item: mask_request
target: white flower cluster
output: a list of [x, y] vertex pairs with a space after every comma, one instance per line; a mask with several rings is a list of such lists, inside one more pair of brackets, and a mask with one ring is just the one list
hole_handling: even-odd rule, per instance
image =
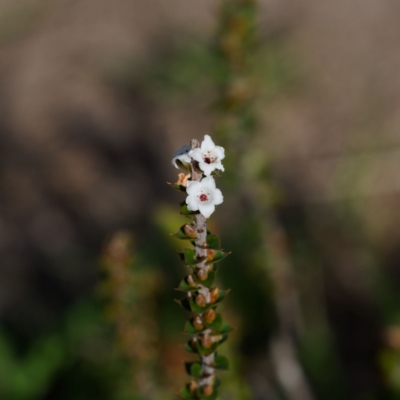
[[215, 211], [215, 205], [220, 205], [223, 201], [223, 197], [221, 191], [216, 188], [215, 180], [211, 175], [214, 170], [225, 170], [220, 161], [225, 157], [225, 150], [220, 146], [216, 146], [209, 135], [205, 135], [200, 147], [192, 150], [190, 146], [184, 146], [177, 152], [172, 160], [172, 164], [179, 169], [178, 161], [184, 165], [190, 164], [192, 160], [197, 161], [200, 168], [205, 176], [201, 181], [187, 181], [187, 196], [186, 201], [188, 209], [192, 211], [199, 211], [204, 217], [209, 218], [211, 214]]

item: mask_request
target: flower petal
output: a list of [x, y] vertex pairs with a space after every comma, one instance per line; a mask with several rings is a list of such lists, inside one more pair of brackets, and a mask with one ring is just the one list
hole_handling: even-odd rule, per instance
[[220, 189], [215, 189], [215, 191], [213, 193], [213, 198], [212, 200], [215, 205], [218, 205], [222, 203], [223, 201], [223, 197], [222, 193]]
[[220, 160], [221, 160], [225, 158], [225, 151], [223, 147], [219, 146], [215, 146], [215, 147], [212, 152], [212, 157], [217, 159]]
[[197, 211], [199, 208], [199, 202], [197, 196], [191, 195], [189, 195], [186, 199], [186, 203], [188, 207], [189, 210], [193, 211]]
[[223, 171], [224, 171], [224, 168], [221, 162], [220, 161], [216, 161], [218, 162], [215, 162], [215, 169], [217, 169]]
[[201, 189], [202, 184], [198, 181], [188, 181], [187, 183], [187, 187], [186, 191], [188, 195], [196, 195]]
[[212, 191], [214, 191], [216, 188], [216, 184], [214, 178], [211, 176], [207, 176], [201, 180], [201, 184], [208, 189]]
[[215, 205], [213, 204], [199, 204], [199, 210], [200, 212], [204, 217], [209, 218], [211, 214], [215, 211]]
[[203, 160], [203, 155], [201, 149], [197, 148], [195, 149], [194, 149], [189, 152], [189, 156], [193, 158], [195, 160], [199, 162], [202, 162]]
[[204, 138], [203, 142], [201, 144], [201, 151], [204, 153], [210, 151], [211, 151], [215, 148], [215, 144], [214, 143], [209, 135], [205, 135]]
[[214, 164], [209, 164], [201, 161], [200, 163], [199, 161], [199, 166], [202, 171], [203, 171], [206, 176], [209, 176], [215, 169], [215, 168]]

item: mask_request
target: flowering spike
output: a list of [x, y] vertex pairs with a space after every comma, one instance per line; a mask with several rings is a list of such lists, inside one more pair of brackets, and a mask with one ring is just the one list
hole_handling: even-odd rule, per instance
[[215, 400], [219, 397], [217, 389], [220, 383], [215, 374], [216, 369], [227, 369], [228, 363], [226, 358], [217, 354], [217, 347], [226, 340], [228, 332], [232, 329], [215, 310], [219, 302], [223, 300], [228, 291], [221, 290], [216, 286], [212, 288], [215, 278], [216, 264], [229, 254], [222, 251], [219, 237], [207, 231], [207, 219], [215, 212], [216, 205], [223, 203], [223, 196], [221, 191], [217, 189], [214, 177], [219, 176], [218, 171], [224, 171], [221, 161], [226, 156], [223, 148], [215, 145], [210, 136], [206, 135], [201, 145], [194, 139], [189, 146], [183, 146], [175, 155], [172, 161], [173, 166], [185, 168], [189, 167], [189, 174], [180, 174], [177, 182], [171, 186], [180, 191], [184, 191], [187, 196], [181, 207], [180, 213], [188, 217], [192, 221], [182, 226], [174, 236], [180, 239], [189, 239], [195, 248], [184, 250], [181, 257], [185, 264], [194, 270], [180, 284], [178, 289], [186, 293], [186, 297], [177, 302], [184, 308], [192, 312], [192, 317], [185, 325], [184, 332], [192, 336], [185, 346], [186, 351], [198, 354], [200, 361], [186, 363], [186, 370], [193, 378], [190, 383], [185, 386], [181, 393], [181, 397], [188, 399], [202, 399]]

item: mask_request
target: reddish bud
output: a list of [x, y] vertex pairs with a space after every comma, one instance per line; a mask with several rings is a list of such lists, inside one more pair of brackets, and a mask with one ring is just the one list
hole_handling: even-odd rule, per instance
[[211, 249], [210, 248], [207, 252], [207, 261], [209, 262], [213, 260], [214, 260], [216, 253], [216, 251]]
[[184, 227], [184, 232], [188, 237], [192, 238], [196, 238], [196, 227], [191, 224], [186, 224]]
[[205, 385], [202, 389], [203, 394], [208, 397], [212, 395], [214, 390], [213, 387], [214, 386], [209, 385]]
[[214, 309], [208, 309], [203, 315], [206, 322], [210, 324], [211, 323], [215, 320], [216, 316], [216, 313]]
[[194, 393], [197, 390], [198, 386], [197, 382], [196, 382], [193, 380], [191, 380], [189, 384], [189, 389], [190, 393]]
[[199, 294], [196, 296], [195, 303], [200, 307], [205, 307], [207, 303], [205, 296], [201, 294]]
[[212, 337], [206, 334], [201, 337], [201, 343], [203, 347], [207, 349], [211, 347], [213, 343]]
[[192, 275], [188, 275], [186, 279], [186, 281], [188, 285], [193, 287], [197, 286], [195, 280], [194, 282], [194, 277], [193, 279]]
[[208, 272], [206, 270], [202, 268], [203, 269], [198, 269], [196, 272], [196, 274], [201, 281], [205, 281], [208, 277]]
[[215, 303], [218, 299], [219, 295], [219, 291], [218, 287], [214, 287], [214, 288], [210, 290], [210, 301], [211, 303]]
[[196, 330], [200, 330], [199, 331], [204, 329], [204, 326], [202, 321], [200, 317], [199, 316], [195, 316], [197, 317], [194, 317], [193, 321], [193, 325]]
[[217, 343], [223, 339], [223, 335], [219, 334], [217, 335], [215, 335], [212, 337], [213, 343]]

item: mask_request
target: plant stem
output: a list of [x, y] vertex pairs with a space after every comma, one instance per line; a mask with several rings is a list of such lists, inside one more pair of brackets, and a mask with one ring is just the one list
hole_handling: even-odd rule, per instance
[[[196, 244], [195, 248], [196, 256], [199, 259], [206, 258], [196, 265], [196, 274], [202, 273], [208, 274], [207, 257], [206, 241], [207, 237], [207, 227], [206, 218], [201, 214], [197, 214], [194, 219], [196, 231]], [[213, 366], [215, 357], [215, 352], [209, 355], [201, 355], [202, 371], [202, 376], [199, 381], [199, 386], [203, 387], [208, 385], [212, 385], [215, 377], [215, 370]], [[202, 173], [197, 171], [194, 159], [191, 164], [191, 177], [192, 181], [201, 181], [202, 177]], [[198, 292], [204, 296], [207, 303], [211, 303], [210, 289], [200, 284]], [[204, 329], [199, 335], [199, 337], [211, 335], [211, 329]], [[198, 148], [200, 143], [194, 138], [191, 142], [192, 149]], [[203, 317], [201, 313], [199, 317]]]

